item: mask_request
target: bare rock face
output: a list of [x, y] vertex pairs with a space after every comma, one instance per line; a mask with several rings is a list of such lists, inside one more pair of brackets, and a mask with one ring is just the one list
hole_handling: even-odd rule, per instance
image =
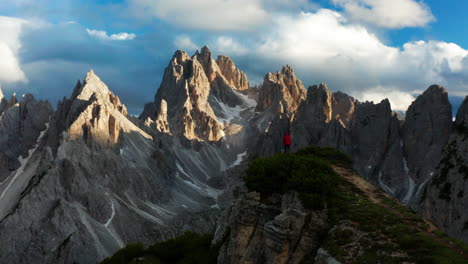
[[[414, 192], [420, 192], [420, 190], [432, 176], [435, 168], [441, 159], [442, 152], [448, 141], [453, 128], [451, 104], [448, 99], [447, 91], [441, 86], [434, 85], [430, 87], [411, 104], [407, 112], [404, 124], [402, 128], [403, 147], [407, 165], [408, 174], [417, 187]], [[419, 197], [413, 197], [413, 198], [417, 200]]]
[[168, 121], [167, 112], [167, 103], [164, 99], [161, 101], [160, 110], [158, 111], [158, 115], [155, 122], [156, 122], [156, 129], [164, 133], [171, 134], [169, 125]]
[[225, 244], [221, 248], [217, 263], [301, 263], [304, 257], [318, 248], [321, 236], [327, 229], [326, 214], [310, 212], [302, 207], [297, 194], [292, 193], [274, 198], [269, 202], [261, 202], [258, 193], [249, 193], [227, 210], [225, 214], [220, 220], [215, 235], [215, 241], [221, 241], [224, 236], [228, 234]]
[[332, 119], [339, 121], [342, 126], [346, 128], [350, 125], [357, 101], [357, 100], [350, 96], [344, 93], [340, 92], [334, 92], [332, 99]]
[[294, 113], [297, 109], [302, 101], [306, 98], [306, 90], [300, 80], [296, 76], [291, 66], [287, 65], [283, 67], [282, 72], [268, 73], [265, 77], [263, 85], [259, 89], [257, 111], [264, 111], [269, 108], [271, 108], [273, 112], [280, 113], [287, 113], [289, 112]]
[[263, 132], [260, 137], [253, 138], [251, 146], [254, 146], [249, 150], [257, 155], [266, 156], [270, 156], [284, 151], [283, 143], [283, 138], [285, 133], [289, 133], [291, 124], [291, 117], [285, 113], [281, 113], [276, 116], [269, 122], [268, 126], [264, 132]]
[[360, 164], [358, 171], [362, 176], [366, 177], [371, 174], [374, 164], [378, 164], [378, 161], [382, 159], [385, 153], [386, 148], [389, 144], [389, 137], [392, 119], [392, 113], [389, 101], [388, 100], [384, 100], [378, 104], [368, 102], [357, 104], [354, 114], [353, 120], [350, 126], [353, 140], [353, 145], [355, 146], [357, 156], [354, 157], [355, 161]]
[[354, 98], [340, 92], [332, 94], [324, 83], [317, 86], [313, 86], [308, 89], [306, 100], [300, 105], [292, 123], [292, 128], [291, 132], [293, 136], [293, 150], [297, 150], [300, 148], [310, 145], [330, 146], [338, 149], [346, 153], [352, 152], [351, 147], [352, 147], [349, 126], [352, 120], [357, 102]]
[[229, 57], [223, 55], [219, 55], [216, 61], [219, 67], [222, 74], [226, 79], [229, 85], [230, 85], [236, 88], [237, 90], [242, 91], [246, 90], [250, 88], [248, 80], [246, 74], [238, 69], [234, 63]]
[[420, 203], [419, 209], [423, 216], [437, 224], [442, 229], [450, 235], [464, 241], [468, 241], [468, 216], [466, 206], [468, 202], [468, 126], [466, 123], [466, 109], [468, 109], [468, 99], [466, 98], [459, 109], [457, 115], [456, 126], [450, 137], [448, 144], [445, 148], [440, 162], [435, 169], [432, 176], [425, 187], [421, 192]]
[[0, 88], [0, 115], [2, 114], [7, 107], [8, 106], [8, 102], [4, 96], [2, 91]]
[[457, 113], [455, 124], [456, 127], [468, 127], [468, 95], [464, 100], [459, 109]]
[[14, 106], [14, 105], [18, 103], [18, 99], [17, 98], [16, 93], [13, 93], [13, 94], [8, 103], [8, 107]]
[[307, 91], [307, 98], [300, 106], [294, 119], [291, 132], [294, 137], [293, 144], [293, 149], [295, 150], [302, 147], [310, 145], [317, 145], [322, 138], [326, 136], [324, 133], [328, 124], [332, 119], [332, 102], [333, 98], [332, 94], [328, 89], [326, 85], [322, 84], [318, 86], [312, 86]]
[[[210, 84], [210, 104], [215, 105], [218, 103], [224, 104], [229, 107], [235, 107], [242, 104], [242, 100], [236, 95], [235, 91], [242, 91], [244, 87], [236, 86], [239, 83], [235, 83], [229, 80], [224, 74], [233, 75], [227, 68], [223, 72], [220, 67], [217, 63], [212, 57], [211, 52], [207, 46], [205, 46], [201, 49], [201, 53], [197, 51], [193, 58], [199, 61], [202, 66]], [[235, 71], [240, 71], [233, 65], [234, 69], [231, 70]], [[244, 78], [247, 78], [244, 73]], [[226, 58], [230, 60], [227, 56]]]
[[[234, 91], [236, 88], [223, 76], [222, 72], [216, 62], [211, 56], [211, 53], [207, 47], [203, 47], [200, 54], [198, 51], [191, 59], [184, 51], [177, 51], [169, 65], [166, 69], [161, 85], [155, 97], [155, 102], [146, 106], [144, 111], [140, 117], [141, 120], [146, 120], [148, 117], [156, 121], [156, 129], [161, 132], [170, 132], [176, 135], [181, 136], [189, 140], [210, 141], [219, 141], [223, 136], [223, 124], [218, 121], [218, 116], [223, 115], [221, 105], [226, 105], [226, 107], [235, 107], [243, 103], [242, 99]], [[217, 110], [216, 114], [213, 106]]]
[[53, 110], [49, 103], [45, 101], [36, 101], [32, 95], [28, 94], [23, 96], [19, 103], [15, 95], [10, 102], [18, 102], [13, 104], [8, 103], [3, 97], [0, 104], [5, 108], [0, 113], [0, 179], [2, 181], [20, 166], [20, 161], [30, 155], [29, 150], [34, 147], [41, 131], [45, 130], [48, 122]]
[[118, 142], [119, 138], [121, 132], [128, 133], [136, 131], [150, 139], [153, 138], [141, 130], [127, 119], [127, 110], [118, 97], [114, 95], [92, 70], [87, 75], [82, 86], [77, 86], [73, 93], [77, 97], [73, 97], [68, 116], [67, 122], [69, 125], [66, 131], [72, 140], [82, 138], [86, 141], [90, 141], [112, 145]]

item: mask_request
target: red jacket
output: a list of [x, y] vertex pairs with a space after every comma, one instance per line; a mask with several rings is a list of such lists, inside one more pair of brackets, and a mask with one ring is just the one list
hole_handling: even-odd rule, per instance
[[283, 144], [286, 145], [291, 145], [291, 138], [289, 134], [290, 133], [286, 133], [283, 139]]

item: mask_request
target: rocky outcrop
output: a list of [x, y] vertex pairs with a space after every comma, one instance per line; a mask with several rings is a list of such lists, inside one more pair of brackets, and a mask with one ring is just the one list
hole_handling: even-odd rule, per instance
[[446, 146], [452, 130], [452, 113], [447, 91], [441, 86], [434, 85], [430, 87], [411, 104], [407, 112], [404, 124], [402, 130], [404, 149], [405, 155], [407, 159], [407, 165], [409, 169], [409, 173], [417, 184], [421, 183], [428, 179], [436, 166], [440, 160], [443, 148]]
[[[374, 171], [376, 166], [380, 163], [386, 153], [385, 152], [392, 142], [390, 137], [392, 125], [392, 113], [389, 101], [388, 100], [384, 100], [378, 104], [368, 102], [357, 104], [350, 127], [351, 135], [355, 152], [352, 159], [358, 164], [358, 172], [364, 177], [369, 178]], [[398, 136], [398, 129], [396, 133]]]
[[296, 193], [290, 193], [286, 195], [273, 197], [267, 202], [262, 202], [258, 193], [248, 193], [234, 205], [229, 208], [219, 222], [215, 235], [215, 242], [225, 240], [218, 258], [218, 263], [301, 263], [305, 256], [310, 254], [317, 250], [320, 244], [320, 240], [327, 228], [326, 214], [322, 212], [311, 212], [303, 208]]
[[246, 74], [238, 69], [234, 63], [229, 57], [223, 55], [219, 55], [216, 61], [219, 67], [222, 74], [226, 79], [229, 85], [230, 85], [236, 88], [237, 90], [242, 91], [246, 90], [250, 88], [248, 80]]
[[326, 137], [326, 128], [332, 119], [333, 115], [332, 101], [333, 99], [332, 93], [328, 89], [326, 85], [323, 84], [310, 87], [307, 91], [307, 99], [300, 105], [292, 125], [292, 130], [291, 132], [294, 138], [293, 150], [297, 150], [299, 148], [310, 145], [318, 145], [322, 138]]
[[4, 107], [0, 114], [0, 181], [2, 181], [20, 167], [22, 160], [30, 155], [29, 151], [37, 144], [37, 140], [41, 132], [45, 130], [50, 117], [52, 115], [53, 109], [47, 101], [37, 101], [31, 94], [25, 94], [18, 103], [15, 95], [8, 103], [3, 97], [0, 105]]
[[0, 88], [0, 115], [2, 114], [7, 107], [8, 106], [8, 102], [4, 96], [2, 91]]
[[349, 127], [354, 113], [356, 104], [357, 104], [357, 100], [350, 96], [344, 93], [340, 92], [334, 92], [332, 99], [332, 119], [336, 120], [345, 128]]
[[302, 101], [306, 98], [306, 90], [300, 80], [296, 76], [291, 66], [287, 65], [283, 67], [281, 72], [269, 73], [265, 76], [264, 81], [258, 92], [258, 104], [255, 110], [260, 112], [269, 109], [275, 113], [294, 113], [297, 109]]
[[169, 125], [168, 121], [167, 110], [167, 102], [163, 99], [161, 102], [160, 107], [161, 107], [158, 112], [158, 115], [155, 121], [157, 130], [164, 133], [171, 134]]
[[464, 100], [462, 104], [460, 106], [459, 110], [458, 110], [455, 122], [455, 126], [458, 128], [468, 127], [468, 95]]

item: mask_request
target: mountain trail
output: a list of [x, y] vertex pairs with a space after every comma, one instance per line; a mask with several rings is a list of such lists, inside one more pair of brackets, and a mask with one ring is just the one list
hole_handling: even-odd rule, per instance
[[[410, 225], [415, 227], [420, 232], [429, 234], [433, 239], [446, 245], [457, 254], [468, 260], [468, 251], [461, 247], [451, 241], [446, 240], [442, 238], [435, 233], [437, 229], [434, 224], [423, 218], [424, 223], [415, 225], [413, 221], [405, 214], [384, 201], [386, 199], [392, 200], [396, 203], [400, 203], [398, 201], [382, 191], [361, 177], [352, 169], [336, 166], [332, 166], [333, 170], [347, 181], [359, 189], [370, 201], [383, 207], [391, 213], [396, 215], [405, 222]], [[405, 206], [402, 203], [401, 206]]]

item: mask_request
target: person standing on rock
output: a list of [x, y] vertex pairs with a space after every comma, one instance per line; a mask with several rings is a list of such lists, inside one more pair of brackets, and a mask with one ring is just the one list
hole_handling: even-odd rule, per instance
[[291, 142], [291, 138], [289, 134], [290, 133], [285, 133], [284, 137], [283, 138], [284, 152], [287, 153], [288, 153], [290, 148]]

